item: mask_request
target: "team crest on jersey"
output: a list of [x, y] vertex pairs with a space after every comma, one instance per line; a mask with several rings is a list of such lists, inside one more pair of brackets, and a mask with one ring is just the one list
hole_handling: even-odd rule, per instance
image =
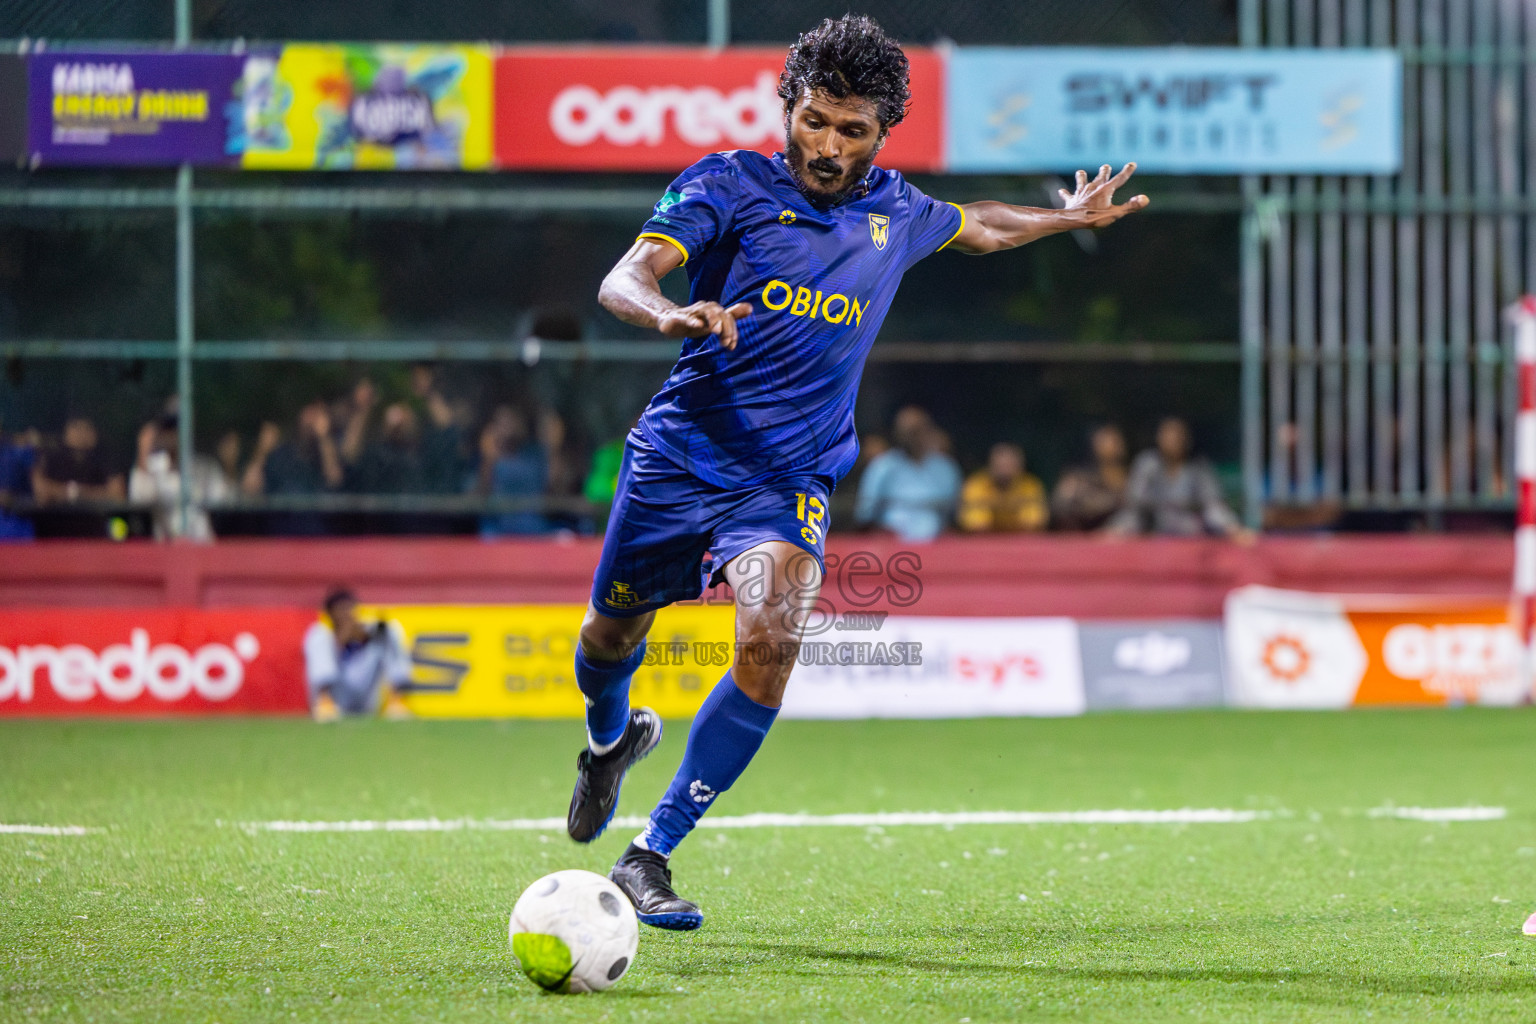
[[872, 241], [878, 250], [884, 250], [888, 242], [890, 220], [888, 216], [871, 213], [868, 216]]
[[797, 219], [794, 211], [786, 208], [779, 215], [778, 219], [780, 224], [787, 225], [793, 225]]
[[612, 607], [621, 608], [633, 607], [639, 603], [639, 596], [634, 592], [629, 584], [613, 580], [606, 603]]

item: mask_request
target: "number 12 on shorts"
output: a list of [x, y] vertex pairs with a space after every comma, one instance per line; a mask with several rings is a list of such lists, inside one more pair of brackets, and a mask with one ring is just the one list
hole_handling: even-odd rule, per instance
[[822, 541], [825, 530], [825, 507], [819, 497], [796, 491], [796, 518], [806, 524], [801, 530], [803, 539], [809, 544], [819, 545]]

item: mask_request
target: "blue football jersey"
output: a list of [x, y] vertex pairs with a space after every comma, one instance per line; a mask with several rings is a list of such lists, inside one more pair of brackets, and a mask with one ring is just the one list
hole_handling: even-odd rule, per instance
[[932, 199], [891, 171], [873, 167], [854, 196], [829, 209], [819, 209], [802, 194], [782, 156], [736, 151], [709, 155], [673, 181], [640, 235], [676, 245], [684, 257], [692, 302], [750, 303], [753, 314], [739, 321], [737, 349], [726, 351], [715, 335], [685, 340], [671, 375], [642, 415], [638, 429], [672, 462], [719, 488], [759, 484], [808, 471], [838, 479], [852, 467], [859, 452], [853, 410], [864, 363], [905, 270], [957, 237], [965, 219], [960, 207]]

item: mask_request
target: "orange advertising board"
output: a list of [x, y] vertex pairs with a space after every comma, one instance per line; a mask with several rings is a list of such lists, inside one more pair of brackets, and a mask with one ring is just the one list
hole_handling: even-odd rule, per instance
[[1233, 700], [1240, 705], [1276, 708], [1328, 708], [1375, 705], [1515, 704], [1525, 695], [1520, 675], [1520, 649], [1507, 602], [1479, 598], [1421, 597], [1409, 598], [1311, 594], [1248, 586], [1231, 593], [1226, 604], [1225, 629]]

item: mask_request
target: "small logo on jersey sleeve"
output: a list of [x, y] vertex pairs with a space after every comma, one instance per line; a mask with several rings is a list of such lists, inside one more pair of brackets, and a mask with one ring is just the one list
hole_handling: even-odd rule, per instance
[[796, 215], [794, 211], [786, 208], [782, 210], [778, 217], [779, 223], [783, 225], [791, 225], [795, 223], [796, 219]]
[[640, 604], [640, 599], [627, 582], [612, 581], [610, 591], [606, 601], [609, 606], [617, 608], [630, 608]]
[[654, 209], [654, 213], [658, 215], [663, 214], [669, 209], [679, 203], [683, 200], [683, 196], [680, 192], [674, 191], [667, 191], [656, 203]]
[[878, 250], [884, 250], [887, 246], [889, 235], [889, 226], [890, 220], [888, 216], [871, 213], [868, 216], [872, 241]]

